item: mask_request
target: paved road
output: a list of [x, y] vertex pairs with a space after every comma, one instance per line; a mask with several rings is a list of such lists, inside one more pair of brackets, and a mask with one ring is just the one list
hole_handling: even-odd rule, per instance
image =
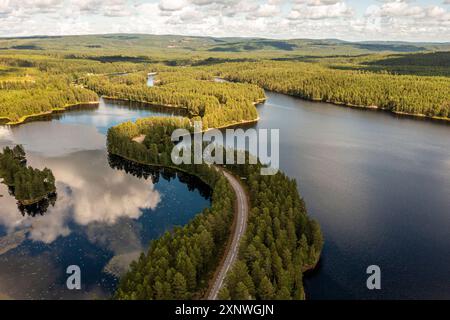
[[239, 250], [239, 245], [242, 237], [245, 233], [247, 222], [249, 206], [246, 193], [239, 180], [232, 175], [225, 171], [221, 170], [231, 185], [236, 195], [237, 204], [234, 230], [233, 231], [231, 246], [230, 244], [227, 248], [228, 252], [225, 252], [226, 257], [224, 262], [219, 266], [220, 270], [215, 273], [215, 278], [207, 297], [208, 300], [216, 300], [219, 292], [223, 284], [227, 274], [237, 259]]

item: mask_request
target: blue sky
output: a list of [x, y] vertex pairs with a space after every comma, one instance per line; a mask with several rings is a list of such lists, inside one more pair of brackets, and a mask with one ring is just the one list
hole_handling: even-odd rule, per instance
[[443, 41], [450, 42], [450, 0], [258, 0], [61, 0], [0, 0], [0, 36], [57, 35], [71, 34], [128, 33], [175, 34], [209, 36], [251, 36], [277, 38], [337, 38], [354, 41], [365, 40]]

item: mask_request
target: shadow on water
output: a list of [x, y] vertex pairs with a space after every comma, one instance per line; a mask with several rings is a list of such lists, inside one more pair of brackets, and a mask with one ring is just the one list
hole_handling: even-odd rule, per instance
[[188, 114], [186, 110], [181, 108], [177, 108], [160, 105], [141, 102], [128, 101], [124, 100], [118, 100], [106, 98], [102, 98], [106, 103], [116, 108], [137, 111], [141, 111], [150, 110], [157, 113], [165, 114], [169, 114], [175, 116], [187, 116]]
[[[26, 119], [21, 123], [13, 126], [21, 125], [27, 123], [42, 121], [62, 120], [67, 115], [73, 116], [82, 115], [93, 115], [100, 110], [103, 100], [110, 108], [111, 106], [117, 110], [138, 111], [149, 111], [156, 114], [184, 117], [188, 115], [185, 109], [176, 108], [140, 102], [135, 102], [123, 100], [117, 100], [105, 98], [101, 98], [100, 102], [96, 104], [82, 104], [70, 106], [62, 110], [56, 110], [50, 113], [33, 116]], [[0, 125], [5, 125], [10, 120], [0, 119]]]
[[[56, 110], [50, 113], [46, 114], [31, 116], [25, 119], [22, 123], [15, 125], [15, 126], [38, 121], [49, 121], [61, 119], [63, 116], [63, 114], [68, 112], [76, 114], [78, 112], [84, 112], [82, 113], [91, 112], [95, 112], [99, 108], [99, 104], [78, 104], [80, 105], [75, 105], [67, 107], [63, 110]], [[9, 121], [3, 121], [5, 122], [0, 122], [0, 125], [5, 124]]]
[[171, 168], [147, 165], [136, 163], [115, 155], [108, 153], [108, 162], [112, 169], [121, 170], [138, 178], [147, 180], [149, 177], [156, 184], [160, 181], [160, 177], [169, 182], [177, 178], [182, 183], [186, 185], [189, 191], [198, 191], [202, 197], [209, 200], [211, 199], [212, 191], [210, 187], [199, 178]]

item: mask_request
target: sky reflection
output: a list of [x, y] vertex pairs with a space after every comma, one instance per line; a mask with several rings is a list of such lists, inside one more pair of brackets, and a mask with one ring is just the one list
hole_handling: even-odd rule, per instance
[[13, 197], [5, 194], [5, 187], [2, 185], [2, 205], [0, 209], [0, 223], [10, 232], [23, 228], [30, 228], [30, 239], [46, 243], [50, 243], [60, 236], [67, 236], [70, 232], [69, 223], [74, 223], [85, 226], [94, 223], [99, 223], [109, 225], [115, 224], [120, 218], [138, 219], [142, 214], [142, 209], [154, 209], [160, 201], [160, 193], [154, 189], [152, 181], [137, 178], [122, 171], [112, 170], [106, 162], [106, 156], [104, 151], [95, 151], [93, 152], [77, 152], [64, 157], [44, 158], [37, 156], [30, 157], [30, 165], [39, 168], [46, 166], [52, 170], [56, 178], [57, 191], [58, 197], [55, 206], [50, 206], [45, 215], [36, 217], [22, 216]]

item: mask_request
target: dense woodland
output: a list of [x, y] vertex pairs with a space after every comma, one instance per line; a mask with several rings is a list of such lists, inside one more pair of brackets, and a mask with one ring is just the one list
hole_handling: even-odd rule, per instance
[[[376, 107], [394, 112], [450, 119], [450, 83], [447, 62], [450, 53], [376, 54], [363, 46], [335, 43], [315, 43], [308, 49], [308, 43], [300, 40], [288, 43], [253, 40], [254, 52], [267, 47], [288, 51], [290, 55], [272, 52], [239, 53], [247, 45], [242, 42], [217, 44], [215, 40], [183, 37], [163, 39], [126, 35], [109, 35], [86, 37], [69, 37], [60, 41], [80, 50], [67, 50], [56, 41], [43, 39], [40, 48], [51, 46], [54, 50], [19, 50], [23, 40], [11, 40], [6, 47], [16, 49], [2, 51], [0, 55], [0, 117], [15, 122], [25, 116], [44, 112], [74, 104], [98, 101], [98, 95], [184, 109], [189, 117], [170, 118], [158, 117], [123, 123], [108, 131], [108, 152], [140, 163], [174, 167], [169, 155], [173, 145], [169, 137], [174, 128], [192, 129], [193, 120], [202, 120], [204, 129], [257, 120], [258, 115], [255, 104], [265, 98], [262, 88], [311, 100], [363, 107]], [[235, 175], [243, 177], [251, 199], [251, 209], [248, 228], [240, 248], [239, 261], [229, 273], [220, 295], [224, 299], [304, 299], [302, 272], [316, 265], [324, 242], [318, 224], [309, 218], [295, 182], [280, 172], [272, 177], [259, 175], [260, 165], [226, 166]], [[114, 297], [118, 299], [186, 299], [203, 297], [224, 249], [232, 225], [234, 195], [225, 178], [208, 165], [184, 165], [176, 168], [199, 177], [213, 188], [211, 208], [198, 215], [186, 226], [177, 228], [150, 243], [149, 250], [130, 266], [130, 270], [122, 279]], [[11, 187], [19, 201], [33, 201], [55, 191], [54, 178], [49, 169], [42, 171], [27, 167], [23, 147], [5, 148], [0, 157], [0, 173], [4, 183]], [[173, 53], [147, 46], [155, 41], [172, 45], [188, 45], [192, 48], [206, 48], [207, 53], [200, 50], [194, 54], [185, 47]], [[147, 87], [147, 72], [157, 72], [155, 86]], [[336, 56], [323, 56], [331, 47], [339, 49]], [[121, 47], [124, 40], [140, 50]], [[228, 79], [230, 83], [214, 82], [216, 76]], [[145, 134], [143, 144], [131, 139]]]
[[[236, 175], [244, 177], [251, 196], [251, 211], [248, 229], [240, 251], [240, 259], [228, 277], [226, 287], [221, 293], [222, 298], [245, 299], [304, 299], [302, 273], [316, 264], [320, 256], [323, 240], [318, 224], [307, 217], [305, 206], [297, 191], [296, 183], [281, 173], [271, 176], [260, 176], [260, 165], [226, 166]], [[233, 214], [233, 205], [234, 195], [225, 179], [212, 167], [205, 165], [180, 165], [179, 169], [199, 176], [213, 188], [212, 206], [183, 228], [178, 228], [172, 233], [165, 234], [161, 239], [153, 241], [148, 252], [131, 265], [130, 271], [122, 278], [115, 297], [119, 299], [171, 299], [198, 298], [205, 294], [207, 283], [206, 275], [211, 275], [217, 266], [219, 256], [230, 231]], [[124, 123], [110, 129], [108, 133], [108, 150], [112, 153], [138, 162], [174, 167], [169, 157], [174, 144], [170, 140], [170, 134], [176, 127], [191, 128], [190, 122], [185, 118], [159, 118], [140, 119], [135, 123], [130, 122]], [[144, 143], [133, 142], [132, 138], [146, 134]], [[202, 231], [206, 235], [200, 240]]]
[[8, 119], [12, 122], [20, 121], [22, 117], [43, 113], [73, 105], [94, 102], [98, 101], [98, 94], [75, 83], [78, 79], [94, 73], [99, 74], [107, 73], [112, 74], [141, 70], [143, 66], [127, 63], [110, 63], [106, 64], [96, 61], [77, 59], [69, 59], [39, 56], [29, 56], [16, 55], [12, 56], [0, 56], [0, 118]]
[[[98, 101], [98, 97], [96, 93], [73, 84], [70, 76], [63, 74], [50, 73], [37, 70], [37, 62], [18, 59], [4, 58], [0, 58], [0, 66], [7, 66], [5, 73], [9, 75], [0, 79], [0, 118], [4, 118], [8, 119], [12, 122], [16, 122], [23, 117], [51, 111], [54, 109], [62, 108], [72, 105]], [[36, 68], [32, 68], [33, 65], [36, 64]]]
[[229, 80], [256, 84], [266, 89], [299, 97], [310, 100], [328, 102], [353, 106], [376, 107], [399, 113], [404, 113], [434, 117], [450, 118], [450, 79], [443, 77], [428, 77], [401, 75], [395, 75], [387, 73], [374, 73], [366, 71], [341, 70], [328, 68], [318, 64], [295, 62], [260, 62], [258, 63], [237, 63], [225, 64], [216, 68], [222, 76]]
[[246, 185], [250, 195], [251, 203], [251, 209], [248, 228], [244, 239], [241, 243], [239, 260], [228, 275], [226, 282], [219, 295], [220, 299], [235, 299], [239, 300], [254, 299], [281, 299], [285, 300], [294, 299], [305, 299], [303, 284], [303, 272], [315, 267], [320, 257], [323, 244], [322, 234], [318, 223], [307, 216], [305, 204], [299, 195], [296, 182], [280, 172], [275, 175], [267, 176], [260, 175], [259, 167], [255, 165], [235, 165], [226, 167], [239, 177], [245, 177]]
[[[254, 85], [267, 89], [300, 97], [306, 99], [355, 106], [376, 107], [394, 112], [445, 118], [449, 118], [450, 106], [450, 80], [444, 76], [450, 74], [446, 63], [449, 59], [450, 52], [421, 53], [394, 55], [378, 54], [347, 56], [296, 56], [276, 57], [271, 60], [265, 56], [255, 55], [238, 59], [233, 55], [222, 53], [220, 57], [213, 58], [204, 54], [198, 57], [182, 56], [169, 56], [165, 59], [154, 52], [156, 58], [141, 56], [111, 55], [76, 53], [54, 53], [43, 51], [40, 55], [35, 51], [31, 54], [6, 51], [0, 56], [0, 117], [14, 122], [25, 116], [45, 112], [75, 104], [98, 101], [98, 94], [117, 98], [186, 108], [192, 118], [200, 117], [207, 128], [218, 127], [235, 122], [256, 120], [257, 116], [253, 103], [264, 99], [264, 92]], [[145, 85], [147, 74], [150, 70], [158, 72], [156, 86], [149, 88]], [[219, 75], [232, 81], [253, 84], [213, 83], [214, 75]], [[226, 61], [242, 61], [230, 63]]]
[[[213, 191], [211, 207], [195, 217], [190, 223], [165, 234], [161, 238], [151, 242], [147, 253], [131, 264], [129, 272], [121, 278], [119, 287], [115, 295], [115, 299], [182, 299], [201, 298], [207, 288], [209, 278], [215, 270], [226, 240], [228, 239], [233, 213], [234, 194], [224, 177], [215, 170], [205, 165], [185, 166], [181, 169], [197, 176], [210, 185]], [[189, 126], [189, 120], [185, 118], [149, 118], [139, 119], [136, 123], [126, 122], [110, 129], [108, 133], [108, 150], [112, 153], [134, 161], [150, 164], [173, 166], [170, 160], [170, 144], [168, 148], [165, 138], [161, 139], [163, 133], [169, 133], [170, 128]], [[141, 134], [150, 134], [155, 131], [152, 139], [143, 144], [132, 142], [132, 138]], [[148, 149], [145, 144], [149, 145]]]
[[0, 177], [3, 179], [2, 182], [10, 187], [17, 200], [22, 204], [29, 204], [37, 202], [56, 192], [55, 181], [52, 171], [47, 168], [42, 170], [36, 169], [26, 165], [26, 155], [22, 146], [18, 145], [13, 148], [5, 147], [0, 155]]
[[[182, 107], [187, 109], [191, 117], [201, 117], [206, 127], [220, 127], [224, 124], [254, 119], [258, 116], [250, 104], [264, 99], [264, 93], [256, 88], [246, 87], [237, 83], [212, 83], [213, 76], [218, 75], [234, 82], [244, 82], [254, 84], [265, 89], [300, 97], [306, 99], [360, 107], [379, 108], [394, 112], [431, 117], [450, 118], [450, 81], [447, 77], [431, 76], [400, 75], [388, 72], [380, 72], [379, 68], [384, 62], [394, 64], [394, 58], [377, 61], [362, 59], [360, 70], [332, 65], [328, 66], [321, 63], [312, 63], [285, 61], [275, 61], [223, 63], [205, 67], [196, 67], [172, 68], [162, 67], [157, 80], [157, 86], [151, 88], [145, 87], [145, 73], [112, 77], [89, 77], [85, 79], [87, 87], [101, 94], [121, 99], [141, 101], [164, 105]], [[438, 53], [431, 56], [436, 58], [432, 61], [429, 55], [414, 55], [398, 58], [400, 63], [413, 60], [415, 68], [439, 68], [440, 64], [448, 58], [448, 53]], [[369, 65], [378, 66], [377, 72], [363, 70]]]
[[190, 118], [202, 120], [204, 128], [214, 128], [247, 121], [253, 121], [257, 119], [258, 115], [254, 104], [265, 99], [265, 95], [262, 89], [254, 85], [233, 83], [215, 83], [211, 72], [207, 73], [200, 69], [190, 68], [179, 69], [171, 67], [170, 71], [163, 71], [158, 73], [157, 86], [151, 87], [146, 87], [146, 73], [141, 73], [118, 76], [94, 76], [83, 78], [84, 86], [102, 95], [112, 98], [144, 102], [157, 105], [182, 108], [187, 110]]
[[64, 84], [64, 77], [58, 80], [54, 78], [55, 82], [48, 82], [45, 87], [36, 86], [32, 88], [26, 89], [5, 90], [0, 92], [0, 118], [8, 118], [12, 123], [25, 116], [29, 116], [51, 111], [55, 109], [62, 108], [72, 105], [94, 102], [98, 100], [98, 96], [93, 92], [82, 88]]

